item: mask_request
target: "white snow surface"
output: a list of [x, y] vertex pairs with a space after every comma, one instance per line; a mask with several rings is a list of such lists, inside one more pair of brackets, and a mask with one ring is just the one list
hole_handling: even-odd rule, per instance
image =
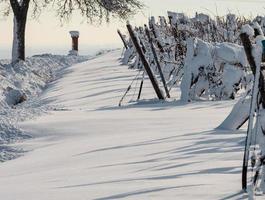
[[15, 141], [19, 141], [30, 137], [15, 125], [19, 121], [25, 120], [50, 109], [48, 105], [43, 104], [38, 98], [38, 95], [42, 93], [43, 90], [49, 82], [54, 81], [57, 76], [57, 72], [62, 69], [73, 64], [87, 60], [89, 57], [75, 56], [63, 56], [46, 54], [44, 55], [40, 55], [27, 58], [25, 62], [21, 62], [11, 65], [9, 60], [0, 60], [0, 134], [0, 162], [3, 161], [15, 158], [25, 151], [24, 150], [11, 148], [9, 144]]
[[246, 25], [243, 25], [241, 29], [241, 33], [245, 33], [250, 36], [254, 36], [254, 29], [248, 24], [244, 24]]
[[[86, 62], [69, 67], [61, 71], [60, 78], [51, 83], [40, 97], [41, 103], [49, 106], [64, 105], [40, 117], [20, 123], [20, 127], [33, 138], [15, 145], [28, 152], [24, 156], [0, 164], [0, 186], [1, 199], [10, 200], [83, 200], [92, 199], [96, 200], [123, 199], [188, 199], [208, 200], [219, 199], [247, 199], [247, 195], [241, 192], [241, 168], [245, 135], [246, 130], [236, 131], [221, 131], [215, 129], [230, 112], [235, 101], [201, 102], [186, 104], [176, 100], [169, 100], [165, 102], [154, 100], [142, 100], [137, 103], [129, 103], [125, 101], [122, 108], [117, 107], [118, 102], [132, 80], [138, 72], [127, 68], [128, 67], [120, 64], [120, 51], [113, 51]], [[147, 79], [144, 84], [143, 93], [143, 99], [151, 99], [155, 96], [150, 83]], [[176, 99], [180, 96], [180, 91], [176, 90]], [[131, 99], [132, 94], [126, 100]]]

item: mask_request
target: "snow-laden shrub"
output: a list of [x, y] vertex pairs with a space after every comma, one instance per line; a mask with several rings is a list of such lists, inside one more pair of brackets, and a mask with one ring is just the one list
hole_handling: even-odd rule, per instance
[[246, 88], [247, 84], [251, 81], [251, 78], [246, 71], [248, 64], [243, 47], [232, 43], [219, 43], [213, 44], [205, 42], [197, 38], [194, 39], [190, 38], [187, 43], [187, 54], [185, 60], [184, 75], [181, 84], [181, 97], [183, 101], [188, 101], [202, 98], [214, 100], [229, 99], [234, 99], [237, 93], [242, 89]]
[[[209, 43], [219, 43], [228, 42], [237, 44], [241, 44], [239, 36], [242, 25], [250, 21], [242, 17], [238, 17], [233, 14], [229, 14], [223, 17], [212, 18], [208, 15], [202, 13], [198, 13], [193, 17], [189, 17], [183, 13], [168, 12], [168, 17], [160, 16], [157, 21], [155, 17], [151, 17], [148, 22], [149, 33], [154, 43], [161, 66], [162, 66], [164, 75], [170, 87], [175, 86], [179, 83], [184, 73], [184, 65], [187, 52], [187, 42], [188, 38], [197, 38]], [[135, 27], [134, 31], [139, 40], [139, 42], [150, 64], [152, 65], [155, 72], [157, 71], [150, 47], [150, 43], [146, 32], [145, 27]], [[128, 64], [131, 68], [138, 69], [142, 69], [143, 67], [138, 55], [134, 48], [132, 41], [128, 37], [127, 42], [128, 47], [124, 52], [122, 60], [123, 64]], [[230, 71], [236, 69], [230, 66], [230, 70]], [[229, 68], [226, 64], [225, 70]], [[228, 93], [223, 90], [222, 92]]]

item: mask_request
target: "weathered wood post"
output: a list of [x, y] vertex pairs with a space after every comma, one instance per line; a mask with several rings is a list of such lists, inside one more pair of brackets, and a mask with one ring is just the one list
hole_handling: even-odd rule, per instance
[[[262, 104], [263, 110], [265, 107], [265, 88], [264, 84], [265, 78], [265, 67], [263, 63], [261, 63], [260, 70], [260, 71], [256, 73], [257, 67], [254, 56], [253, 55], [253, 46], [250, 39], [250, 35], [246, 32], [240, 33], [240, 37], [246, 54], [247, 59], [250, 65], [252, 72], [254, 76], [258, 74], [259, 72], [259, 88], [260, 100], [257, 101]], [[247, 179], [248, 163], [249, 151], [247, 148], [248, 144], [252, 141], [248, 138], [250, 138], [250, 134], [249, 132], [253, 129], [252, 125], [249, 124], [248, 128], [248, 132], [246, 139], [244, 155], [242, 171], [242, 188], [245, 192], [247, 188]], [[253, 122], [253, 115], [252, 117], [250, 112], [249, 120]], [[256, 36], [257, 36], [263, 33], [257, 31], [255, 31]], [[264, 53], [264, 46], [263, 48], [263, 55]]]
[[70, 33], [72, 40], [72, 48], [69, 52], [69, 55], [78, 55], [78, 49], [79, 51], [78, 46], [79, 32], [77, 31], [72, 31], [68, 32]]
[[125, 48], [128, 49], [128, 46], [126, 41], [124, 37], [124, 34], [123, 36], [119, 29], [117, 31], [119, 36], [120, 36], [121, 39], [123, 43]]
[[160, 90], [159, 85], [156, 78], [153, 73], [152, 69], [151, 69], [150, 65], [145, 57], [144, 53], [140, 45], [137, 37], [135, 35], [132, 27], [128, 22], [127, 27], [128, 31], [132, 40], [136, 50], [139, 55], [140, 58], [147, 74], [150, 80], [158, 98], [162, 100], [166, 99], [165, 98], [163, 92]]
[[154, 58], [155, 61], [158, 69], [159, 71], [160, 76], [165, 90], [167, 97], [170, 98], [170, 95], [167, 85], [162, 69], [158, 58], [157, 52], [156, 52], [154, 44], [149, 31], [148, 27], [145, 24], [145, 31], [148, 39], [151, 46], [151, 48]]
[[155, 41], [157, 45], [157, 46], [162, 54], [163, 53], [165, 52], [165, 51], [162, 44], [161, 44], [159, 40], [156, 32], [155, 19], [156, 18], [152, 17], [151, 18], [149, 21], [149, 27], [152, 32], [155, 39], [156, 39]]
[[[246, 55], [248, 61], [250, 65], [253, 75], [255, 75], [256, 71], [256, 63], [253, 55], [251, 54], [253, 53], [252, 51], [253, 47], [251, 41], [249, 37], [250, 37], [249, 35], [245, 33], [241, 33], [240, 36], [242, 42]], [[264, 83], [265, 77], [265, 73], [264, 64], [262, 64], [261, 67], [259, 83], [259, 90], [261, 97], [261, 102], [263, 106], [264, 109], [265, 107], [265, 87]]]

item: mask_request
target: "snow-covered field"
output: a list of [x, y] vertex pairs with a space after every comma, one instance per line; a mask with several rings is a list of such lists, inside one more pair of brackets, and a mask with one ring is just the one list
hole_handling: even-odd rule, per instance
[[[241, 193], [241, 168], [245, 135], [245, 129], [237, 132], [214, 130], [230, 112], [236, 101], [197, 102], [188, 104], [184, 104], [177, 100], [171, 100], [164, 102], [160, 102], [153, 100], [143, 100], [138, 103], [124, 103], [122, 108], [117, 107], [118, 102], [132, 80], [138, 72], [133, 70], [128, 70], [127, 66], [120, 65], [120, 51], [113, 51], [88, 61], [63, 69], [61, 76], [49, 85], [39, 100], [45, 105], [57, 108], [40, 117], [18, 124], [32, 138], [14, 145], [28, 152], [23, 156], [0, 164], [0, 189], [1, 199], [8, 200], [70, 200], [140, 199], [188, 199], [208, 200], [223, 199], [246, 199], [248, 195]], [[148, 80], [144, 82], [143, 99], [151, 99], [155, 97]], [[179, 99], [180, 91], [174, 91], [176, 99]]]

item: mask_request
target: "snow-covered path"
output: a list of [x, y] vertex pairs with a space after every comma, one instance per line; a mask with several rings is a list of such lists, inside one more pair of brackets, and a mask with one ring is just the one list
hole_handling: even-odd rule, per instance
[[[146, 102], [121, 108], [117, 107], [118, 102], [129, 84], [137, 73], [119, 64], [120, 51], [114, 51], [84, 63], [72, 66], [64, 71], [62, 77], [50, 85], [41, 98], [48, 104], [63, 104], [66, 109], [59, 109], [36, 119], [22, 123], [21, 127], [36, 137], [19, 145], [30, 151], [20, 158], [0, 164], [0, 189], [1, 199], [8, 200], [71, 200], [144, 199], [191, 199], [206, 200], [247, 198], [240, 192], [241, 174], [241, 166], [244, 132], [223, 132], [214, 130], [230, 111], [234, 102], [199, 102], [183, 106], [178, 100], [165, 103], [153, 102]], [[155, 97], [147, 81], [143, 91], [145, 98]]]

